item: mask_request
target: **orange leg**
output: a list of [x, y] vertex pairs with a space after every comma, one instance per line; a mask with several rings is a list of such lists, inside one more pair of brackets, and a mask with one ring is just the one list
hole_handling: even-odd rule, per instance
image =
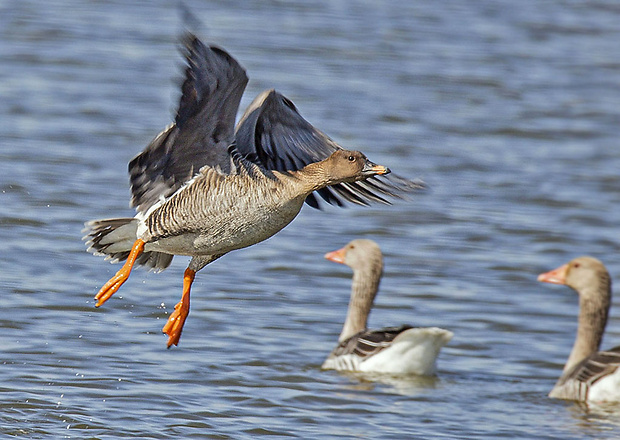
[[124, 265], [99, 291], [95, 298], [98, 302], [94, 306], [99, 307], [113, 295], [128, 278], [134, 265], [136, 260], [144, 250], [145, 243], [142, 239], [137, 239], [134, 244], [128, 257]]
[[162, 331], [169, 336], [167, 347], [169, 348], [173, 345], [178, 345], [178, 344], [185, 321], [189, 313], [190, 303], [190, 290], [195, 277], [196, 271], [189, 268], [187, 268], [184, 274], [182, 299], [175, 307], [174, 311], [170, 316]]

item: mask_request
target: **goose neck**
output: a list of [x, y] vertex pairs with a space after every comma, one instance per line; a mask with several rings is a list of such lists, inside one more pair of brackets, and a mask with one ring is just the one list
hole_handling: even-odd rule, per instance
[[367, 325], [368, 317], [372, 308], [378, 289], [382, 272], [382, 265], [367, 267], [368, 268], [354, 270], [351, 293], [347, 315], [344, 326], [338, 341], [343, 341], [357, 333], [366, 329]]
[[568, 372], [577, 364], [587, 357], [599, 350], [603, 336], [607, 321], [610, 304], [611, 288], [610, 281], [601, 283], [597, 286], [593, 286], [580, 292], [580, 309], [579, 313], [577, 334], [574, 345], [563, 371]]

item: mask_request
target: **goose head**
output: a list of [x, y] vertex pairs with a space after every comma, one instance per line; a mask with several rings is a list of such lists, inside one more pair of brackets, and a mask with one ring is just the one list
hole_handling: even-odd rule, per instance
[[[551, 271], [538, 275], [538, 281], [556, 284], [566, 285], [578, 292], [580, 296], [592, 294], [599, 294], [600, 288], [608, 288], [609, 273], [602, 262], [595, 258], [587, 256], [582, 256], [574, 259], [567, 263]], [[600, 287], [593, 289], [594, 286]]]
[[344, 150], [338, 150], [330, 155], [324, 162], [325, 170], [328, 180], [331, 184], [363, 180], [376, 175], [384, 175], [391, 172], [387, 167], [376, 164], [372, 162], [362, 153], [358, 151]]
[[349, 266], [354, 270], [371, 272], [373, 267], [379, 268], [375, 272], [381, 272], [383, 264], [382, 255], [380, 248], [376, 242], [366, 239], [355, 239], [342, 248], [325, 254], [325, 258], [331, 261]]

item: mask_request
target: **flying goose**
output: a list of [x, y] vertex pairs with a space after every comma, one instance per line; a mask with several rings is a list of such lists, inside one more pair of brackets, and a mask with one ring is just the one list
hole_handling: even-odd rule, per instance
[[393, 176], [383, 177], [391, 171], [387, 167], [374, 164], [361, 152], [345, 150], [304, 119], [290, 100], [274, 90], [262, 92], [248, 108], [235, 129], [235, 118], [248, 78], [243, 68], [224, 49], [205, 45], [189, 30], [182, 39], [186, 66], [179, 106], [174, 122], [153, 139], [149, 145], [128, 164], [132, 194], [131, 205], [137, 209], [136, 217], [95, 220], [86, 223], [85, 238], [89, 251], [115, 262], [125, 261], [124, 265], [95, 295], [97, 308], [113, 295], [127, 279], [136, 263], [158, 272], [169, 266], [174, 255], [190, 256], [191, 260], [184, 274], [182, 297], [162, 331], [169, 336], [168, 346], [177, 345], [189, 311], [191, 286], [197, 271], [230, 251], [250, 246], [271, 237], [292, 221], [299, 212], [304, 202], [315, 208], [320, 207], [316, 194], [331, 204], [341, 205], [345, 202], [365, 205], [371, 202], [389, 203], [384, 196], [392, 197], [421, 186], [406, 179]]

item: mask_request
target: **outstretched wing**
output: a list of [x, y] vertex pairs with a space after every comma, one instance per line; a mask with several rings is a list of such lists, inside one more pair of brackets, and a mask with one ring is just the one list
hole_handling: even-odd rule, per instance
[[366, 330], [358, 333], [343, 341], [335, 348], [330, 356], [340, 356], [352, 354], [358, 355], [362, 358], [366, 358], [376, 354], [382, 350], [390, 346], [395, 338], [401, 333], [406, 330], [413, 328], [411, 325], [403, 325], [398, 327], [388, 327], [376, 330]]
[[[260, 94], [250, 105], [237, 125], [235, 136], [237, 150], [248, 159], [267, 169], [282, 171], [297, 171], [308, 164], [324, 160], [341, 147], [327, 136], [313, 126], [300, 115], [295, 106], [290, 100], [274, 90], [269, 90]], [[344, 201], [367, 206], [371, 202], [389, 203], [383, 196], [398, 197], [399, 193], [423, 186], [394, 175], [388, 176], [375, 176], [366, 180], [352, 183], [343, 183], [324, 188], [316, 192], [328, 203], [342, 206]], [[319, 208], [318, 200], [312, 193], [305, 201], [314, 208]]]
[[185, 78], [181, 88], [182, 92], [175, 122], [156, 137], [145, 149], [129, 163], [129, 170], [132, 195], [131, 206], [137, 207], [138, 212], [144, 212], [161, 198], [170, 196], [197, 173], [202, 166], [207, 165], [218, 168], [226, 173], [230, 172], [230, 159], [227, 149], [234, 139], [234, 126], [240, 100], [248, 80], [244, 69], [224, 50], [214, 46], [206, 46], [192, 33], [186, 32], [182, 39], [183, 45], [182, 51], [186, 61]]

